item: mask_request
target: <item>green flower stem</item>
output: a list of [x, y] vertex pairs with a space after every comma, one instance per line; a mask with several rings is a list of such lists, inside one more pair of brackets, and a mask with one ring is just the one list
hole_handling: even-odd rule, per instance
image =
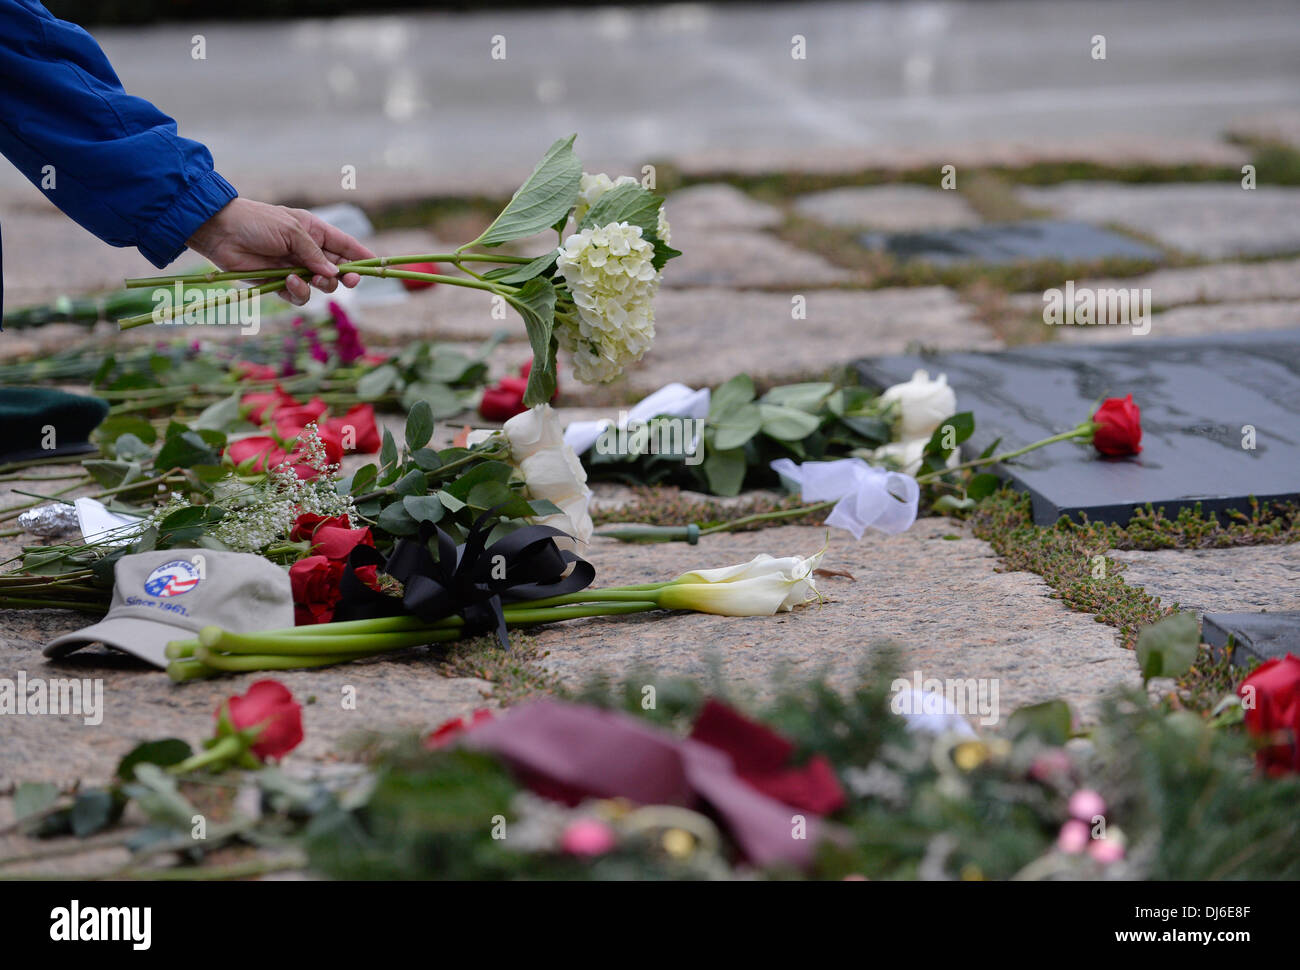
[[779, 510], [751, 515], [710, 527], [701, 529], [701, 536], [730, 531], [751, 524], [788, 518], [795, 518], [830, 509], [835, 505], [838, 500], [831, 500], [792, 509]]
[[234, 736], [226, 736], [217, 741], [215, 745], [178, 763], [168, 767], [167, 772], [174, 774], [184, 774], [223, 761], [235, 758], [244, 750], [245, 742]]
[[1063, 441], [1091, 436], [1096, 428], [1092, 421], [1088, 421], [1069, 431], [1052, 436], [1023, 447], [984, 458], [973, 459], [939, 471], [925, 473], [915, 478], [920, 484], [932, 481], [949, 472], [995, 464], [1017, 457], [1044, 446]]
[[383, 651], [324, 655], [249, 655], [211, 654], [200, 644], [197, 651], [198, 655], [195, 659], [214, 671], [233, 673], [314, 668], [364, 658]]
[[96, 614], [102, 614], [105, 609], [104, 601], [94, 602], [83, 602], [67, 600], [0, 596], [0, 609], [62, 609], [78, 611]]
[[[229, 281], [257, 278], [285, 278], [291, 275], [311, 275], [311, 271], [304, 267], [283, 268], [249, 271], [217, 271], [144, 278], [128, 278], [123, 283], [128, 288], [153, 287], [171, 285], [177, 282], [184, 284]], [[338, 264], [339, 274], [355, 271], [361, 267], [379, 267], [424, 262], [454, 262], [467, 261], [506, 264], [526, 264], [533, 260], [523, 257], [495, 254], [433, 253], [416, 255], [375, 257]]]
[[454, 285], [483, 290], [505, 296], [513, 295], [517, 291], [516, 287], [503, 285], [488, 281], [421, 272], [391, 269], [386, 267], [370, 267], [351, 270], [365, 276], [403, 279]]
[[[426, 481], [432, 483], [443, 478], [449, 473], [480, 460], [494, 460], [508, 457], [508, 448], [498, 444], [479, 450], [473, 450], [470, 454], [425, 472]], [[355, 505], [376, 499], [397, 494], [395, 484], [352, 498]]]
[[[198, 312], [205, 313], [209, 309], [229, 299], [227, 294], [221, 293], [206, 300], [200, 307], [171, 307], [164, 315], [164, 321], [155, 321], [153, 310], [143, 313], [119, 319], [119, 330], [128, 330], [149, 324], [170, 321], [176, 312]], [[243, 291], [247, 296], [241, 295], [241, 299], [268, 294], [285, 287], [286, 283], [284, 278], [276, 280], [271, 280]], [[247, 274], [259, 278], [266, 274], [260, 273]]]
[[221, 672], [195, 659], [174, 659], [168, 664], [166, 671], [169, 677], [174, 682], [179, 683], [216, 676]]
[[426, 628], [404, 633], [372, 634], [334, 634], [298, 635], [278, 637], [268, 633], [234, 634], [216, 627], [208, 627], [200, 632], [195, 652], [196, 658], [212, 666], [218, 666], [210, 658], [224, 654], [252, 655], [283, 655], [292, 657], [338, 655], [360, 656], [451, 640], [460, 634], [455, 628], [442, 629]]

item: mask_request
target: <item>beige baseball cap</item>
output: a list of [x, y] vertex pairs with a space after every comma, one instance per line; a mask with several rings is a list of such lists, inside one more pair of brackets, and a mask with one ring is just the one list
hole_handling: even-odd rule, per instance
[[110, 608], [103, 620], [87, 628], [55, 638], [44, 648], [44, 656], [58, 658], [95, 642], [132, 654], [160, 668], [167, 668], [165, 648], [168, 641], [193, 638], [202, 628], [214, 624], [232, 632], [243, 633], [291, 627], [295, 624], [292, 591], [287, 571], [258, 555], [205, 549], [171, 549], [125, 555], [115, 564], [115, 581]]

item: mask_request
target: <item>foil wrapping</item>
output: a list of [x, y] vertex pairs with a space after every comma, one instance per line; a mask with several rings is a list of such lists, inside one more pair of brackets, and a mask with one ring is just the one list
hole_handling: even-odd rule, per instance
[[18, 526], [27, 532], [40, 537], [54, 537], [63, 536], [81, 530], [76, 509], [73, 505], [67, 505], [60, 503], [49, 503], [21, 513], [18, 518]]

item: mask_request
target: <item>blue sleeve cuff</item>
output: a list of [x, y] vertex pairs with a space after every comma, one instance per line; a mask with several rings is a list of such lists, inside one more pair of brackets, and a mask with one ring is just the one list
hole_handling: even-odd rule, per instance
[[180, 255], [186, 247], [186, 242], [196, 229], [238, 196], [237, 191], [217, 172], [212, 170], [193, 183], [168, 209], [159, 219], [141, 231], [138, 247], [141, 253], [159, 268], [165, 267]]

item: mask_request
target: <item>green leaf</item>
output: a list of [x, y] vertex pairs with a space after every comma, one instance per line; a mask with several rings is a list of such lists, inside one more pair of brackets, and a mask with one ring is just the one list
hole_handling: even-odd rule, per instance
[[725, 412], [753, 401], [755, 394], [755, 390], [752, 379], [747, 374], [740, 374], [718, 387], [712, 392], [709, 416], [711, 420]]
[[550, 251], [525, 264], [499, 267], [490, 271], [484, 275], [486, 279], [505, 284], [514, 285], [522, 284], [535, 277], [543, 275], [555, 264], [558, 254], [558, 248]]
[[499, 505], [508, 505], [516, 493], [505, 484], [498, 481], [483, 481], [474, 486], [468, 494], [466, 501], [470, 508], [480, 511], [484, 511]]
[[94, 433], [94, 437], [105, 446], [111, 447], [120, 436], [129, 433], [146, 443], [151, 445], [157, 442], [157, 432], [152, 423], [141, 417], [129, 415], [111, 415], [102, 422]]
[[140, 462], [132, 461], [87, 459], [82, 462], [83, 466], [96, 482], [105, 488], [115, 488], [143, 478], [143, 472]]
[[[503, 483], [508, 482], [513, 472], [512, 466], [502, 461], [486, 461], [475, 466], [445, 487], [439, 494], [441, 498], [444, 493], [466, 502], [473, 488], [482, 482], [493, 481]], [[455, 511], [448, 506], [451, 511]]]
[[373, 490], [378, 476], [378, 467], [371, 462], [358, 470], [352, 477], [349, 491], [353, 496], [361, 495]]
[[465, 502], [445, 490], [440, 490], [436, 494], [440, 502], [448, 512], [453, 514], [466, 507]]
[[383, 364], [361, 376], [356, 385], [356, 393], [358, 398], [364, 401], [373, 401], [378, 399], [390, 390], [400, 379], [400, 373], [396, 367], [391, 364]]
[[718, 450], [725, 451], [741, 447], [753, 437], [762, 428], [763, 418], [760, 406], [752, 403], [732, 408], [711, 420], [714, 447]]
[[187, 469], [196, 464], [220, 464], [220, 457], [217, 450], [206, 440], [200, 431], [186, 429], [174, 434], [171, 429], [179, 426], [172, 425], [155, 461], [155, 468], [159, 470], [168, 470], [174, 468], [182, 468]]
[[25, 782], [18, 785], [12, 794], [14, 816], [19, 819], [45, 811], [52, 807], [58, 799], [58, 787], [51, 783], [43, 783]]
[[1068, 703], [1063, 700], [1058, 699], [1020, 708], [1013, 713], [1008, 721], [1008, 730], [1012, 738], [1027, 735], [1035, 737], [1044, 743], [1053, 746], [1061, 746], [1069, 739], [1072, 723], [1072, 716]]
[[213, 403], [203, 410], [192, 422], [192, 427], [196, 429], [209, 429], [226, 431], [240, 421], [240, 395], [238, 391], [230, 396]]
[[437, 523], [447, 511], [436, 495], [411, 495], [403, 498], [402, 505], [408, 515], [417, 522]]
[[714, 494], [726, 496], [737, 495], [740, 491], [746, 471], [746, 461], [743, 447], [727, 450], [711, 450], [702, 465], [710, 489]]
[[405, 426], [405, 439], [408, 450], [414, 452], [428, 444], [432, 436], [434, 428], [434, 420], [432, 410], [427, 401], [420, 400], [413, 404], [408, 414]]
[[398, 460], [398, 448], [390, 430], [385, 429], [383, 433], [379, 461], [380, 467], [386, 471], [395, 466]]
[[1199, 650], [1200, 640], [1199, 626], [1194, 612], [1175, 613], [1145, 628], [1139, 634], [1136, 646], [1137, 659], [1145, 682], [1154, 677], [1179, 677], [1186, 673], [1195, 661]]
[[431, 471], [436, 469], [442, 465], [443, 461], [437, 452], [431, 449], [423, 448], [413, 453], [412, 458], [414, 462], [420, 469], [426, 471]]
[[422, 495], [427, 492], [427, 481], [424, 471], [413, 469], [402, 476], [394, 485], [394, 489], [399, 496], [411, 496]]
[[549, 228], [569, 213], [576, 203], [581, 181], [582, 165], [572, 149], [576, 134], [564, 139], [557, 140], [547, 151], [534, 170], [516, 192], [508, 204], [481, 236], [468, 245], [494, 246], [507, 241], [524, 238]]
[[973, 476], [967, 486], [967, 496], [977, 501], [993, 493], [1001, 485], [1001, 480], [997, 475], [990, 473], [980, 473]]
[[152, 449], [136, 435], [128, 432], [119, 436], [112, 446], [117, 459], [128, 462], [135, 461], [145, 461], [152, 457]]
[[817, 412], [826, 401], [828, 397], [836, 388], [832, 382], [806, 382], [775, 387], [770, 390], [760, 399], [760, 403], [783, 406], [809, 412]]
[[556, 346], [553, 336], [556, 290], [549, 280], [540, 277], [532, 279], [515, 294], [506, 298], [518, 310], [523, 318], [533, 354], [533, 361], [523, 402], [530, 406], [549, 402], [555, 392], [557, 383]]
[[73, 834], [79, 838], [84, 838], [106, 827], [112, 820], [115, 814], [115, 800], [109, 792], [101, 789], [92, 789], [78, 793], [70, 810], [70, 821]]
[[124, 789], [154, 821], [189, 829], [197, 810], [179, 793], [176, 779], [152, 763], [142, 762], [135, 766], [135, 783], [127, 785]]
[[401, 396], [401, 404], [408, 409], [419, 403], [423, 402], [429, 407], [433, 418], [438, 419], [450, 417], [465, 410], [465, 405], [460, 395], [445, 384], [422, 381], [418, 381], [407, 385]]
[[958, 511], [967, 511], [975, 507], [975, 499], [968, 496], [962, 499], [950, 494], [944, 494], [935, 500], [932, 507], [937, 512], [944, 513]]
[[[933, 455], [945, 459], [963, 442], [968, 439], [974, 430], [974, 420], [972, 412], [962, 412], [949, 417], [938, 425], [922, 453], [927, 456]], [[951, 428], [952, 447], [945, 447], [944, 441], [949, 432]]]
[[638, 183], [628, 183], [611, 189], [603, 194], [594, 205], [590, 207], [577, 227], [579, 231], [591, 227], [602, 227], [612, 223], [626, 222], [640, 227], [643, 231], [643, 237], [657, 236], [658, 214], [664, 199], [647, 190]]
[[418, 523], [405, 508], [405, 498], [400, 502], [394, 502], [385, 507], [380, 513], [376, 520], [379, 527], [390, 534], [396, 536], [414, 535], [418, 530]]
[[783, 405], [759, 403], [757, 406], [761, 417], [761, 430], [766, 434], [779, 440], [788, 441], [800, 441], [812, 434], [819, 426], [821, 422], [819, 417], [806, 411]]

